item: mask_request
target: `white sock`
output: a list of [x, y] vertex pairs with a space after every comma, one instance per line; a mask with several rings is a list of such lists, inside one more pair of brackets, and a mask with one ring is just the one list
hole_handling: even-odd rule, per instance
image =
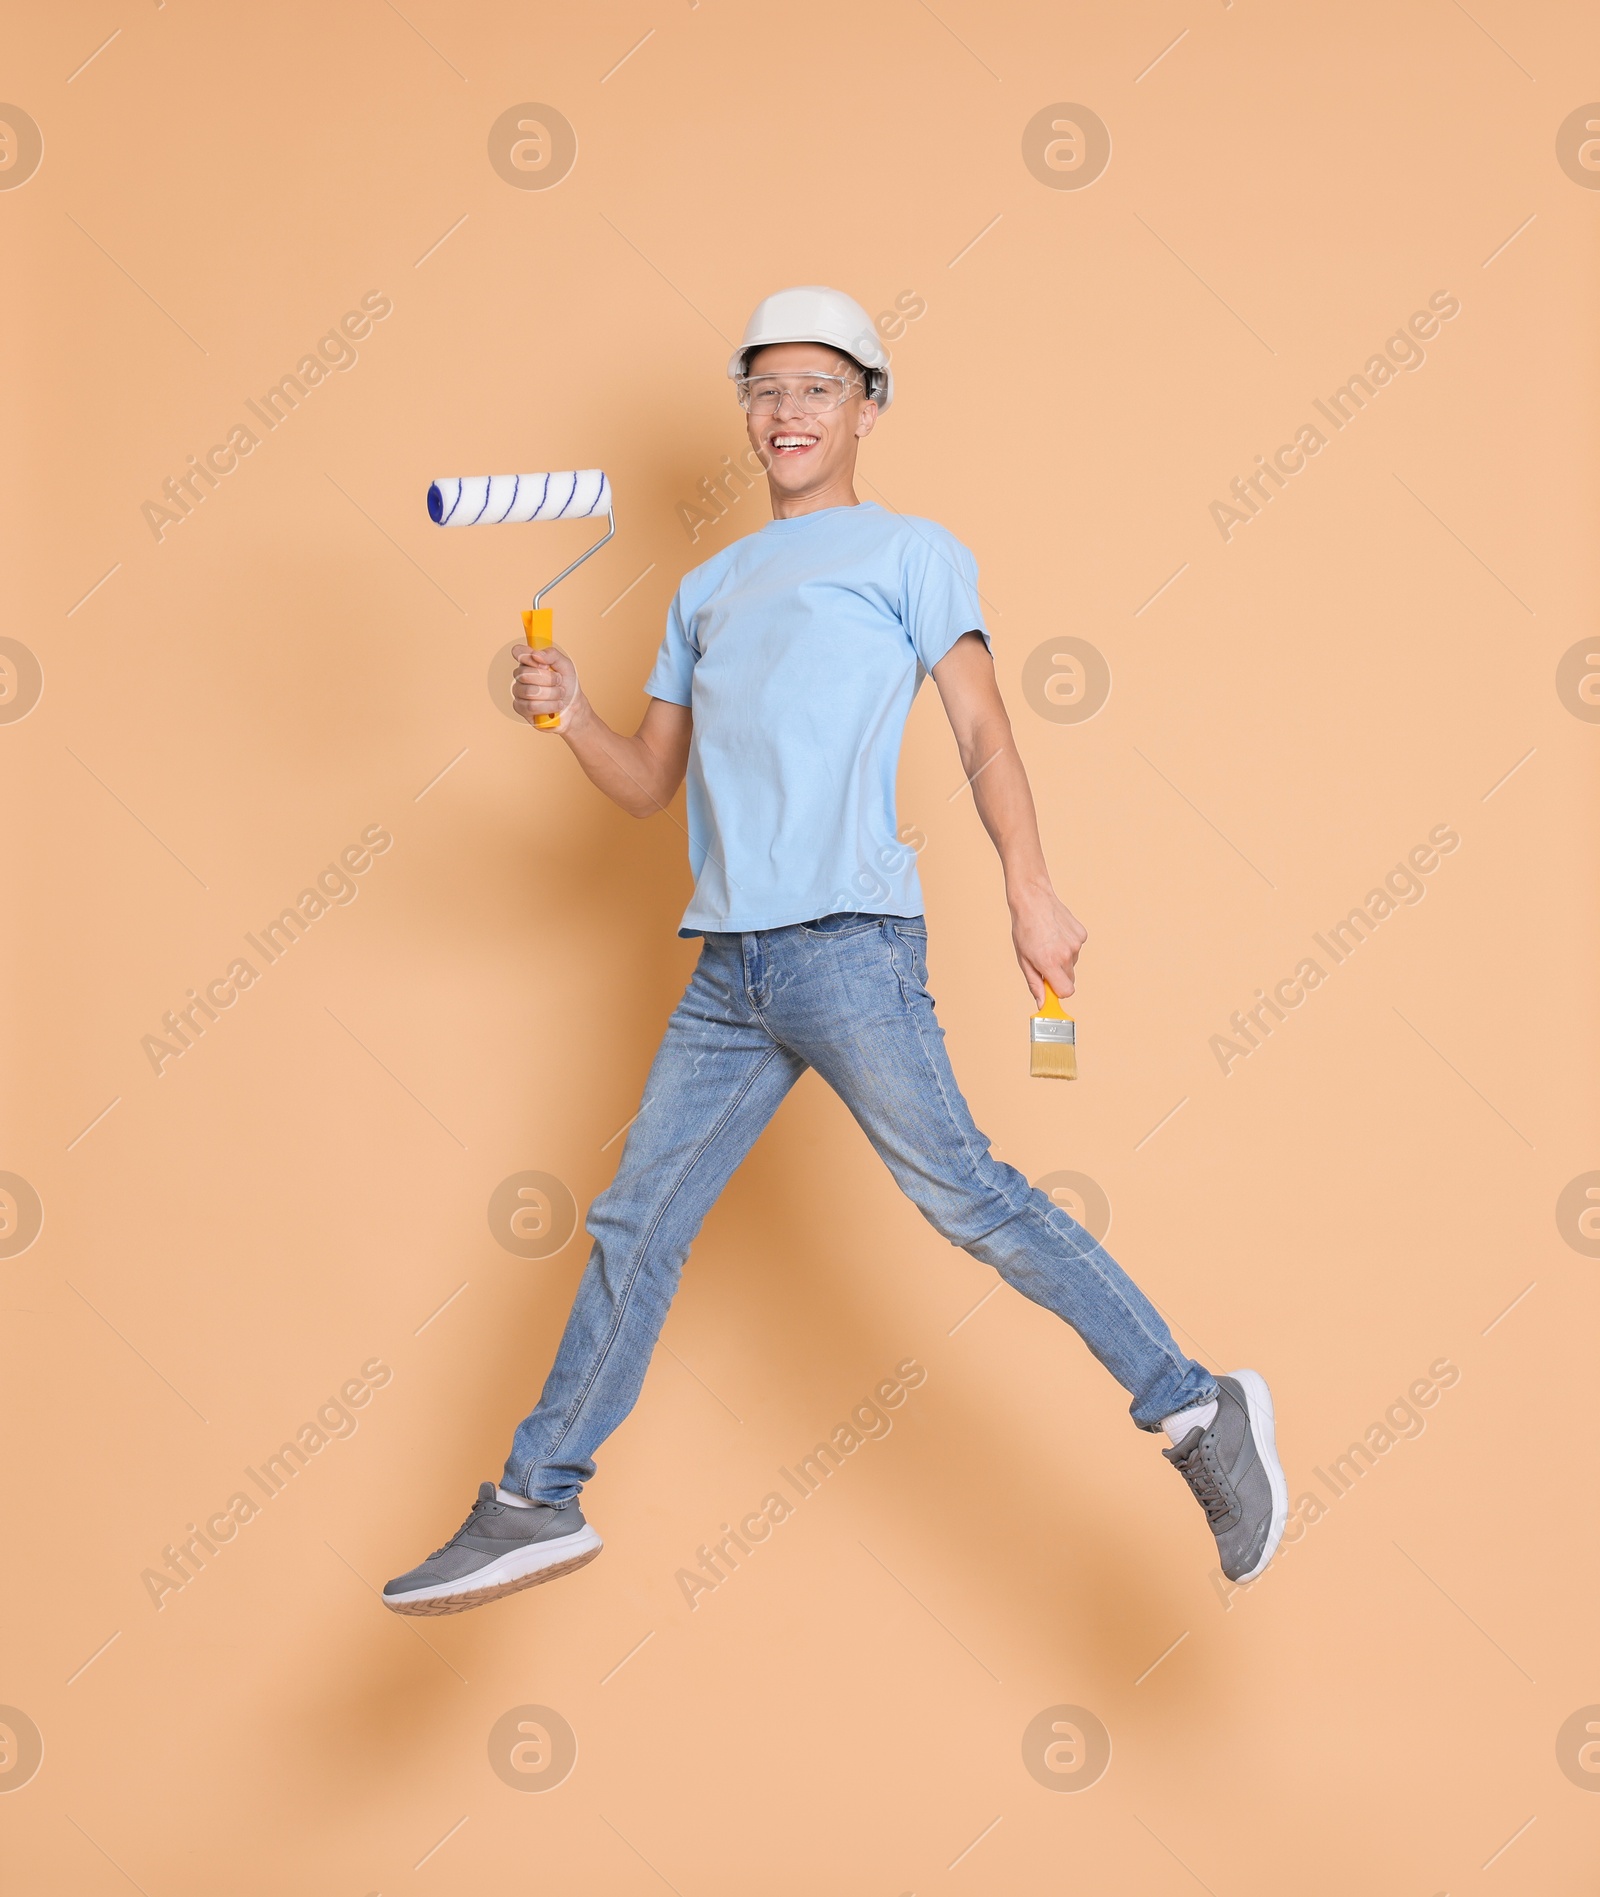
[[1173, 1446], [1177, 1446], [1195, 1427], [1206, 1429], [1215, 1418], [1218, 1408], [1217, 1400], [1213, 1399], [1207, 1402], [1173, 1414], [1164, 1420], [1162, 1426]]
[[528, 1498], [511, 1493], [497, 1486], [495, 1492], [496, 1499], [501, 1503], [520, 1508], [530, 1508], [539, 1505]]

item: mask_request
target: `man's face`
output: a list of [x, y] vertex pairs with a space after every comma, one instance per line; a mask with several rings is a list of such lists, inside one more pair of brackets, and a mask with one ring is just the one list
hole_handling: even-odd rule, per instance
[[[769, 346], [754, 352], [746, 368], [754, 388], [782, 394], [775, 407], [759, 401], [747, 412], [747, 431], [775, 487], [787, 495], [802, 496], [850, 479], [858, 440], [870, 432], [878, 415], [877, 403], [867, 400], [858, 368], [823, 344], [795, 343]], [[823, 391], [831, 405], [840, 385], [822, 377], [842, 378], [849, 388], [845, 402], [816, 411], [806, 403], [807, 388]]]

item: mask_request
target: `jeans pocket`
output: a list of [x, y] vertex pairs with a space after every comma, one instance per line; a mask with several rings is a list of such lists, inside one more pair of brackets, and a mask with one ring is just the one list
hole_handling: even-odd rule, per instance
[[[903, 999], [911, 1006], [927, 994], [927, 930], [924, 920], [919, 917], [914, 919], [894, 918], [890, 924], [896, 950], [893, 957], [896, 973], [900, 981]], [[909, 984], [899, 949], [903, 943], [905, 954], [904, 959], [909, 962]]]
[[855, 935], [878, 928], [883, 918], [862, 912], [840, 912], [799, 924], [803, 933], [811, 936], [836, 938]]

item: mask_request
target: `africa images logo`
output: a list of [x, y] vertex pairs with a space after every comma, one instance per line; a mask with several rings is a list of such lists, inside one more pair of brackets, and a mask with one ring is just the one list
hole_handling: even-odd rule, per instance
[[224, 441], [215, 444], [201, 457], [189, 455], [186, 471], [163, 482], [160, 500], [142, 502], [141, 515], [158, 544], [169, 527], [183, 523], [262, 442], [306, 400], [313, 389], [355, 367], [360, 355], [355, 345], [372, 334], [373, 322], [385, 320], [393, 311], [392, 299], [374, 290], [362, 297], [359, 309], [349, 311], [298, 362], [294, 371], [286, 374], [255, 399], [247, 398], [243, 402], [262, 432], [258, 435], [248, 422], [236, 422]]

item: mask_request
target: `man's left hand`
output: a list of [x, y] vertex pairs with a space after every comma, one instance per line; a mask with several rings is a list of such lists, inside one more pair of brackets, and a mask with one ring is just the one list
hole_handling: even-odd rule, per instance
[[1037, 1005], [1043, 1007], [1045, 982], [1063, 1000], [1075, 992], [1075, 964], [1088, 932], [1051, 888], [1034, 888], [1010, 898], [1013, 941], [1017, 959]]

